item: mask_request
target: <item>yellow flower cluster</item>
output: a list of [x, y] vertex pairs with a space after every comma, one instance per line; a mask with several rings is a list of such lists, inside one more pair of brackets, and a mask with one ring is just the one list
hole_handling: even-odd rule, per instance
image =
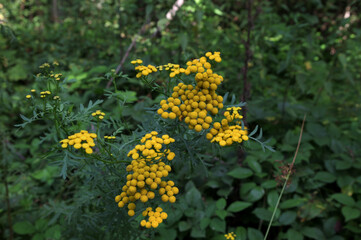
[[161, 207], [157, 207], [155, 213], [154, 210], [153, 212], [151, 207], [148, 207], [145, 211], [141, 212], [144, 217], [149, 216], [149, 217], [148, 221], [144, 220], [141, 221], [140, 224], [142, 227], [151, 228], [151, 227], [156, 228], [160, 225], [159, 224], [163, 222], [163, 220], [167, 219], [168, 216], [166, 212], [165, 213]]
[[[225, 118], [220, 121], [222, 122], [215, 122], [212, 129], [207, 133], [206, 138], [212, 142], [218, 142], [222, 146], [227, 146], [231, 145], [235, 142], [241, 143], [242, 141], [246, 141], [250, 138], [247, 136], [248, 132], [247, 129], [242, 129], [241, 123], [239, 120], [243, 118], [243, 116], [239, 114], [240, 107], [231, 107], [226, 110], [224, 114]], [[231, 123], [235, 120], [236, 125], [230, 126], [229, 123]]]
[[168, 76], [172, 78], [181, 73], [185, 73], [186, 69], [182, 68], [181, 69], [179, 64], [175, 64], [169, 63], [168, 64], [159, 66], [157, 67], [160, 71], [165, 70], [169, 70], [172, 72]]
[[61, 80], [62, 74], [60, 73], [56, 74], [51, 74], [50, 77], [55, 77], [53, 78], [57, 81]]
[[158, 71], [156, 67], [152, 65], [147, 65], [149, 66], [140, 65], [144, 62], [142, 60], [138, 59], [136, 60], [131, 61], [132, 64], [138, 64], [135, 68], [136, 72], [137, 70], [138, 72], [136, 76], [138, 78], [140, 78], [142, 76], [146, 76], [153, 72], [157, 72]]
[[128, 154], [128, 157], [131, 156], [133, 160], [126, 168], [127, 172], [134, 172], [127, 175], [127, 182], [122, 188], [122, 193], [116, 196], [115, 200], [122, 209], [128, 202], [128, 215], [133, 217], [136, 205], [133, 203], [138, 200], [144, 203], [148, 202], [150, 199], [154, 199], [158, 188], [159, 188], [158, 192], [163, 202], [169, 202], [174, 203], [176, 199], [175, 195], [179, 193], [179, 189], [175, 187], [173, 181], [165, 181], [161, 179], [167, 177], [172, 168], [162, 161], [166, 159], [170, 161], [174, 159], [175, 154], [168, 149], [167, 145], [175, 141], [175, 140], [167, 135], [163, 135], [162, 137], [157, 137], [158, 133], [154, 131], [145, 135], [141, 140], [141, 144], [136, 145]]
[[40, 66], [38, 67], [42, 69], [42, 68], [46, 68], [51, 66], [50, 65], [49, 63], [45, 63]]
[[102, 110], [96, 110], [96, 112], [93, 112], [92, 115], [94, 117], [96, 117], [100, 120], [104, 119], [104, 116], [107, 115], [103, 112], [100, 111]]
[[46, 96], [51, 94], [51, 92], [49, 91], [42, 91], [41, 93], [40, 91], [40, 96], [41, 98], [45, 98]]
[[117, 139], [116, 138], [116, 136], [104, 136], [104, 139], [111, 140]]
[[235, 240], [236, 236], [237, 235], [232, 232], [229, 233], [224, 235], [226, 239]]
[[54, 96], [53, 99], [56, 100], [60, 100], [60, 97], [58, 96]]
[[30, 95], [26, 95], [26, 98], [29, 99], [33, 96]]
[[61, 140], [60, 143], [62, 144], [61, 147], [63, 148], [67, 148], [69, 144], [71, 146], [72, 146], [76, 149], [78, 149], [83, 148], [87, 154], [89, 154], [93, 153], [93, 151], [92, 147], [96, 146], [95, 145], [94, 140], [98, 136], [94, 133], [87, 133], [89, 132], [85, 130], [81, 130], [80, 132], [70, 136], [66, 139]]
[[[222, 76], [212, 72], [211, 66], [206, 57], [202, 57], [199, 59], [187, 62], [187, 69], [183, 70], [186, 75], [193, 73], [196, 73], [195, 80], [197, 84], [196, 86], [180, 83], [173, 88], [172, 96], [167, 99], [160, 102], [161, 107], [157, 112], [162, 118], [166, 118], [183, 120], [188, 125], [190, 129], [193, 129], [199, 132], [203, 129], [208, 129], [213, 120], [212, 117], [208, 116], [208, 112], [214, 115], [218, 113], [219, 109], [223, 109], [223, 97], [216, 94], [216, 90], [223, 80]], [[219, 52], [211, 53], [209, 52], [205, 54], [209, 59], [220, 60]]]

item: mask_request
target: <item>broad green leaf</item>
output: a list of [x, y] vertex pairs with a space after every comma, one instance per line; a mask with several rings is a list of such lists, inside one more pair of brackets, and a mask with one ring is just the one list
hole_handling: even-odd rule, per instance
[[61, 235], [61, 226], [59, 225], [55, 225], [51, 227], [45, 232], [45, 236], [46, 238], [55, 239], [60, 239]]
[[271, 221], [270, 220], [272, 216], [272, 212], [264, 208], [256, 208], [252, 213], [256, 215], [259, 219], [267, 221]]
[[246, 208], [247, 208], [252, 205], [252, 203], [239, 201], [236, 201], [232, 203], [227, 209], [227, 211], [232, 212], [238, 212], [244, 210]]
[[258, 186], [254, 188], [248, 193], [248, 195], [244, 198], [248, 201], [253, 202], [257, 201], [263, 197], [265, 192], [263, 188], [259, 186]]
[[268, 189], [275, 188], [277, 186], [277, 182], [274, 180], [269, 180], [264, 182], [261, 184], [261, 188], [262, 187], [266, 189]]
[[225, 232], [226, 226], [226, 222], [218, 218], [214, 218], [211, 220], [210, 227], [211, 229], [215, 231], [224, 232]]
[[45, 239], [44, 235], [40, 233], [36, 233], [31, 239], [32, 240], [44, 240]]
[[226, 200], [224, 198], [220, 198], [216, 203], [217, 210], [218, 209], [224, 209], [226, 205]]
[[248, 158], [247, 157], [246, 162], [251, 169], [256, 173], [260, 173], [262, 172], [262, 168], [260, 164], [253, 158]]
[[320, 240], [324, 240], [325, 238], [324, 234], [323, 233], [319, 228], [313, 227], [306, 227], [302, 229], [302, 231], [303, 235], [304, 235], [312, 239]]
[[31, 234], [35, 232], [35, 227], [28, 221], [23, 221], [19, 222], [16, 222], [13, 226], [13, 228], [14, 232], [22, 235]]
[[283, 212], [280, 216], [278, 220], [283, 225], [289, 225], [291, 224], [296, 220], [297, 214], [295, 211], [285, 211], [287, 212]]
[[185, 197], [187, 202], [189, 206], [199, 206], [201, 199], [201, 193], [194, 187], [187, 192]]
[[331, 183], [335, 181], [336, 179], [336, 178], [333, 174], [326, 172], [319, 172], [315, 175], [314, 179], [317, 180], [327, 183]]
[[359, 218], [360, 216], [360, 210], [358, 209], [347, 206], [343, 206], [345, 207], [342, 207], [342, 213], [346, 220], [346, 222], [350, 220]]
[[276, 205], [279, 195], [277, 191], [276, 190], [272, 190], [272, 191], [268, 193], [267, 198], [267, 203], [268, 203], [270, 207], [274, 208]]
[[226, 210], [216, 210], [216, 215], [222, 219], [223, 220], [224, 220], [228, 213]]
[[227, 175], [231, 176], [238, 179], [244, 179], [249, 177], [253, 175], [253, 173], [250, 169], [239, 167], [237, 168], [236, 168], [230, 171]]
[[350, 206], [354, 206], [355, 204], [355, 202], [353, 198], [345, 194], [340, 193], [334, 194], [330, 197], [345, 205]]
[[191, 228], [191, 226], [188, 222], [184, 221], [180, 221], [178, 225], [180, 233], [181, 232], [186, 231]]
[[248, 228], [248, 239], [251, 240], [263, 240], [264, 238], [263, 234], [259, 230], [252, 228]]
[[209, 224], [211, 220], [210, 218], [202, 218], [200, 222], [200, 227], [201, 229], [205, 229]]
[[288, 240], [302, 240], [304, 239], [303, 235], [299, 232], [291, 228], [291, 229], [288, 230], [286, 235]]
[[236, 239], [238, 239], [242, 240], [247, 238], [247, 230], [243, 227], [237, 227], [235, 231], [236, 237]]
[[306, 202], [308, 200], [305, 198], [297, 198], [293, 199], [290, 199], [283, 202], [281, 200], [280, 207], [282, 209], [286, 209], [290, 208], [297, 207]]

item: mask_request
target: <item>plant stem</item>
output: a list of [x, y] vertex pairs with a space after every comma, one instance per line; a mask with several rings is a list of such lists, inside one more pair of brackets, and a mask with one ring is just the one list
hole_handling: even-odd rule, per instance
[[275, 214], [281, 199], [283, 195], [285, 189], [287, 185], [289, 178], [292, 173], [292, 169], [294, 165], [299, 149], [302, 138], [303, 131], [306, 118], [306, 114], [305, 113], [303, 120], [300, 133], [298, 142], [294, 157], [293, 158], [292, 162], [289, 169], [282, 189], [273, 212], [271, 219], [267, 228], [266, 234], [265, 235], [264, 240], [266, 240], [270, 230]]
[[288, 180], [291, 173], [292, 172], [289, 172], [286, 177], [286, 179], [283, 185], [283, 187], [279, 196], [275, 207], [269, 224], [267, 228], [266, 234], [265, 235], [264, 240], [266, 240], [270, 230], [274, 217], [276, 213], [276, 209], [277, 210], [281, 199], [285, 189], [287, 185]]

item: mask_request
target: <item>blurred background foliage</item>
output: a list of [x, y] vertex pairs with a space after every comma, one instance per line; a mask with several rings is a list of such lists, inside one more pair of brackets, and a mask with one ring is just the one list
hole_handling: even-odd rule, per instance
[[[140, 125], [151, 131], [153, 116], [143, 111], [159, 103], [159, 96], [134, 78], [135, 72], [129, 60], [140, 58], [146, 63], [158, 65], [170, 62], [184, 65], [188, 59], [199, 57], [208, 51], [221, 51], [223, 61], [215, 67], [226, 79], [219, 89], [221, 95], [235, 96], [234, 101], [239, 102], [244, 94], [244, 68], [248, 70], [247, 122], [251, 129], [260, 124], [276, 153], [264, 152], [256, 145], [248, 146], [245, 156], [239, 156], [235, 148], [206, 150], [191, 144], [198, 160], [177, 158], [174, 175], [182, 195], [173, 208], [166, 223], [150, 236], [159, 239], [224, 239], [223, 234], [234, 230], [238, 239], [262, 240], [280, 189], [274, 177], [280, 174], [279, 167], [291, 162], [297, 143], [303, 114], [307, 114], [305, 130], [292, 181], [283, 198], [268, 239], [333, 239], [361, 239], [361, 150], [360, 146], [361, 88], [360, 80], [361, 58], [360, 1], [312, 1], [229, 1], [205, 0], [185, 1], [171, 21], [165, 17], [175, 0], [156, 1], [146, 0], [83, 0], [79, 1], [35, 0], [0, 0], [0, 92], [1, 180], [0, 223], [2, 239], [121, 239], [122, 235], [146, 240], [150, 235], [129, 221], [125, 211], [118, 208], [113, 199], [124, 178], [110, 179], [113, 185], [105, 185], [101, 180], [104, 176], [69, 176], [65, 180], [60, 176], [61, 168], [57, 164], [61, 159], [47, 157], [46, 153], [54, 146], [55, 138], [47, 137], [52, 130], [51, 122], [42, 121], [22, 130], [13, 126], [23, 122], [19, 114], [31, 114], [25, 96], [33, 88], [45, 90], [42, 84], [34, 80], [43, 62], [59, 61], [67, 88], [66, 100], [72, 103], [75, 109], [91, 100], [104, 100], [100, 107], [115, 119], [121, 119], [122, 143], [132, 140], [132, 132]], [[113, 86], [107, 87], [111, 69], [115, 69], [125, 55], [127, 57], [115, 82], [120, 92], [115, 100], [108, 95]], [[156, 82], [163, 82], [167, 79], [160, 74]], [[135, 38], [135, 45], [128, 54], [127, 50]], [[249, 47], [246, 42], [248, 31], [250, 35]], [[251, 19], [247, 14], [251, 8]]]

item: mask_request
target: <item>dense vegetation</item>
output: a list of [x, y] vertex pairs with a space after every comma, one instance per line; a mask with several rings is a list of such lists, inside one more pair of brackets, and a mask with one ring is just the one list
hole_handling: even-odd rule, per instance
[[[225, 239], [225, 233], [234, 232], [237, 239], [263, 240], [287, 174], [292, 166], [291, 176], [274, 217], [268, 239], [330, 239], [334, 240], [361, 239], [361, 124], [361, 48], [360, 1], [251, 1], [214, 1], [206, 0], [184, 1], [171, 18], [167, 14], [176, 1], [96, 0], [69, 1], [16, 0], [0, 2], [0, 77], [1, 195], [0, 208], [1, 239]], [[172, 78], [162, 72], [152, 75], [152, 82], [138, 77], [131, 60], [142, 59], [144, 64], [158, 66], [171, 63], [187, 68], [187, 61], [200, 58], [208, 52], [221, 52], [222, 61], [212, 64], [212, 70], [225, 78], [216, 90], [225, 107], [212, 120], [220, 122], [227, 107], [242, 106], [243, 124], [259, 138], [224, 147], [206, 140], [207, 130], [200, 132], [188, 129], [186, 124], [170, 119], [162, 119], [156, 111], [161, 107], [160, 102], [181, 80], [191, 85], [191, 78]], [[127, 209], [119, 208], [114, 200], [126, 183], [126, 167], [132, 159], [126, 154], [136, 146], [145, 134], [153, 131], [169, 135], [177, 142], [169, 147], [175, 154], [168, 177], [179, 189], [176, 202], [164, 204], [157, 196], [154, 201], [168, 213], [168, 218], [155, 229], [147, 229], [140, 226], [143, 204], [131, 218]], [[81, 131], [97, 132], [98, 140], [94, 155], [63, 148], [59, 141]], [[306, 115], [300, 148], [293, 165], [293, 160], [305, 115]], [[103, 121], [90, 115], [99, 109], [106, 114]], [[49, 90], [52, 96], [40, 97], [39, 92]], [[117, 136], [114, 140], [103, 140], [104, 135]]]

